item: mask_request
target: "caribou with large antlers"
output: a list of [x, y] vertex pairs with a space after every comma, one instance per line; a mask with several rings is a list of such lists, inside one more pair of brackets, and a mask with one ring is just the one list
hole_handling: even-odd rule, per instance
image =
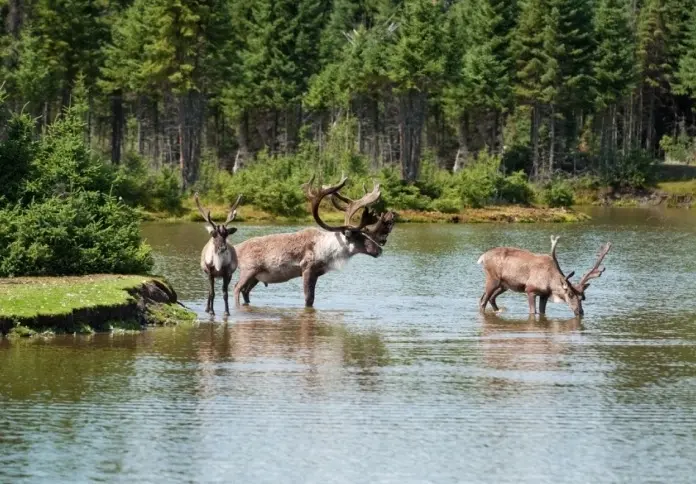
[[237, 210], [242, 198], [241, 194], [230, 209], [224, 224], [216, 224], [211, 220], [210, 210], [205, 211], [200, 203], [198, 193], [195, 193], [194, 197], [197, 208], [207, 223], [206, 228], [211, 237], [202, 250], [200, 264], [202, 269], [209, 279], [209, 290], [206, 308], [207, 313], [214, 315], [213, 303], [215, 292], [214, 284], [216, 278], [223, 278], [223, 294], [225, 309], [225, 315], [229, 315], [228, 294], [228, 288], [233, 274], [238, 264], [234, 248], [228, 244], [227, 237], [237, 232], [236, 228], [227, 226], [236, 218]]
[[[353, 200], [338, 194], [348, 180], [344, 176], [337, 185], [321, 187], [318, 191], [312, 190], [313, 177], [303, 187], [311, 203], [313, 217], [320, 228], [308, 228], [295, 233], [276, 234], [248, 239], [235, 247], [239, 263], [240, 277], [234, 289], [235, 303], [240, 305], [240, 293], [248, 305], [250, 292], [260, 281], [265, 284], [285, 282], [294, 278], [303, 277], [306, 307], [314, 306], [316, 280], [322, 275], [341, 266], [356, 254], [366, 254], [376, 258], [380, 256], [395, 221], [395, 215], [392, 211], [377, 215], [367, 207], [378, 201], [381, 195], [379, 184], [375, 185], [373, 190], [358, 200]], [[321, 201], [329, 196], [338, 198], [346, 203], [344, 225], [332, 226], [323, 221], [319, 213]], [[363, 212], [359, 224], [355, 226], [350, 220], [362, 208]]]
[[480, 299], [480, 309], [483, 311], [489, 302], [495, 311], [499, 311], [495, 299], [506, 290], [527, 293], [530, 314], [536, 314], [536, 297], [539, 296], [539, 314], [545, 314], [546, 305], [550, 297], [556, 302], [566, 302], [576, 316], [583, 316], [582, 300], [585, 300], [585, 292], [591, 279], [600, 277], [604, 270], [600, 265], [611, 247], [611, 243], [604, 244], [592, 269], [585, 274], [577, 284], [570, 282], [574, 272], [565, 275], [561, 269], [556, 256], [556, 248], [559, 238], [552, 236], [551, 255], [543, 254], [536, 254], [518, 248], [500, 247], [489, 250], [479, 258], [478, 263], [482, 265], [486, 277], [485, 290]]

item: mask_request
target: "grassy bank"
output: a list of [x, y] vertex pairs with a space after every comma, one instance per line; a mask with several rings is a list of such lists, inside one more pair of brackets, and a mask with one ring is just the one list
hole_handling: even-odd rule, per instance
[[[481, 208], [464, 209], [456, 213], [445, 213], [433, 211], [405, 210], [398, 210], [398, 222], [403, 223], [481, 223], [520, 222], [525, 223], [542, 222], [565, 223], [580, 222], [589, 219], [588, 215], [565, 208], [547, 208], [543, 207], [507, 205]], [[299, 217], [287, 217], [272, 214], [250, 205], [243, 205], [238, 211], [237, 221], [241, 222], [264, 223], [303, 223], [310, 224], [314, 222], [310, 213]], [[181, 210], [176, 213], [166, 212], [143, 212], [143, 219], [150, 221], [165, 221], [172, 222], [191, 221], [202, 222], [203, 220], [192, 201], [185, 200]], [[224, 220], [227, 215], [228, 206], [214, 203], [205, 203], [206, 208], [210, 208], [213, 219], [218, 220]], [[344, 213], [327, 208], [322, 214], [322, 218], [328, 222], [337, 224], [343, 222]]]
[[28, 336], [45, 332], [58, 333], [62, 332], [83, 333], [129, 329], [138, 329], [147, 325], [171, 325], [195, 320], [195, 314], [178, 305], [176, 294], [164, 279], [145, 276], [99, 275], [76, 277], [27, 277], [0, 279], [0, 333], [16, 336]]

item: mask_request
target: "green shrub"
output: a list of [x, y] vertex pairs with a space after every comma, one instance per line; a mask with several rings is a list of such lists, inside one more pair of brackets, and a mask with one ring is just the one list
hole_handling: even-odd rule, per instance
[[484, 151], [479, 154], [476, 162], [462, 170], [458, 174], [457, 184], [462, 201], [466, 207], [480, 208], [491, 203], [497, 198], [498, 192], [498, 186], [500, 185], [502, 176], [499, 171], [500, 160], [496, 157], [490, 156]]
[[28, 115], [16, 115], [11, 118], [7, 125], [5, 139], [0, 142], [0, 181], [1, 193], [5, 198], [6, 202], [12, 204], [18, 201], [23, 191], [25, 180], [29, 172], [37, 147], [32, 135], [33, 122]]
[[518, 171], [509, 176], [500, 179], [498, 190], [499, 198], [503, 201], [510, 203], [528, 205], [532, 203], [534, 199], [534, 191], [528, 182], [527, 177], [523, 171]]
[[545, 204], [552, 208], [559, 207], [569, 207], [573, 205], [574, 199], [572, 188], [569, 183], [563, 180], [555, 180], [546, 186], [545, 186], [542, 192], [542, 199]]
[[138, 213], [114, 197], [96, 192], [79, 192], [67, 197], [54, 197], [22, 207], [16, 206], [0, 211], [0, 246], [4, 248], [0, 255], [0, 277], [27, 275], [62, 275], [100, 273], [146, 273], [152, 268], [153, 261], [150, 248], [141, 241]]
[[456, 213], [460, 212], [462, 203], [456, 191], [452, 190], [444, 194], [443, 197], [434, 200], [431, 204], [431, 209], [444, 213]]
[[647, 152], [643, 150], [635, 150], [624, 155], [609, 163], [609, 168], [603, 173], [604, 183], [618, 190], [629, 190], [642, 189], [654, 186], [657, 180], [656, 165], [656, 160]]
[[48, 131], [39, 141], [25, 187], [25, 200], [40, 200], [83, 190], [109, 193], [114, 181], [114, 172], [91, 153], [84, 140], [84, 124], [75, 108], [70, 108], [54, 123], [49, 126]]
[[123, 157], [122, 164], [117, 168], [113, 184], [113, 194], [120, 196], [128, 204], [134, 206], [139, 205], [148, 210], [160, 211], [177, 212], [181, 210], [181, 184], [178, 171], [171, 167], [164, 167], [158, 171], [151, 170], [145, 160], [137, 154], [130, 152]]

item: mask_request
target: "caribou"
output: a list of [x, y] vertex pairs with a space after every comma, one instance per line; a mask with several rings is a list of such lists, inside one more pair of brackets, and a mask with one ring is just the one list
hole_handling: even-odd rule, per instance
[[229, 315], [228, 294], [228, 289], [232, 276], [238, 265], [237, 257], [234, 248], [228, 244], [227, 238], [236, 232], [237, 228], [227, 226], [236, 218], [237, 210], [243, 196], [240, 195], [230, 210], [224, 223], [216, 224], [211, 220], [210, 210], [204, 210], [200, 203], [198, 193], [194, 193], [194, 197], [197, 208], [206, 221], [206, 229], [211, 237], [202, 250], [201, 254], [200, 265], [203, 271], [207, 275], [209, 282], [209, 290], [205, 313], [215, 315], [213, 305], [215, 293], [215, 278], [223, 278], [223, 294], [225, 309], [224, 316]]
[[564, 275], [556, 256], [556, 247], [560, 237], [551, 236], [551, 254], [538, 254], [512, 247], [499, 247], [491, 249], [479, 257], [478, 264], [482, 265], [486, 279], [484, 292], [480, 299], [480, 310], [484, 311], [489, 302], [495, 311], [499, 310], [495, 300], [499, 295], [508, 290], [527, 294], [530, 314], [536, 314], [536, 297], [539, 296], [539, 314], [545, 314], [547, 301], [551, 298], [556, 302], [565, 302], [576, 316], [582, 316], [584, 312], [582, 306], [590, 280], [601, 276], [605, 269], [600, 266], [611, 247], [611, 242], [607, 243], [601, 248], [595, 263], [591, 269], [575, 284], [571, 282], [574, 272]]
[[[395, 222], [395, 213], [388, 211], [378, 215], [368, 208], [381, 198], [380, 185], [375, 183], [373, 190], [356, 201], [338, 193], [348, 181], [344, 175], [337, 185], [323, 186], [317, 190], [312, 189], [314, 176], [302, 187], [311, 203], [312, 215], [319, 228], [312, 227], [293, 233], [274, 234], [249, 239], [235, 246], [240, 273], [238, 281], [234, 288], [235, 305], [240, 306], [240, 294], [246, 304], [250, 304], [250, 292], [260, 281], [265, 284], [282, 283], [294, 278], [302, 277], [304, 285], [305, 307], [312, 307], [315, 299], [315, 287], [319, 277], [330, 271], [339, 269], [354, 255], [365, 254], [375, 258], [379, 257]], [[332, 202], [344, 211], [344, 225], [332, 226], [323, 221], [320, 215], [320, 203], [327, 197], [331, 197]], [[363, 208], [359, 224], [354, 226], [351, 220]]]

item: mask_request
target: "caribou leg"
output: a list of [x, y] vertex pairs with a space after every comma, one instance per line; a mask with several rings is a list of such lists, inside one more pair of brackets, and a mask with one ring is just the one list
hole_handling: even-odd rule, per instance
[[499, 311], [499, 307], [497, 306], [496, 299], [497, 297], [506, 291], [506, 288], [502, 287], [497, 288], [491, 296], [489, 300], [490, 303], [495, 312]]
[[312, 307], [314, 302], [315, 296], [315, 288], [316, 284], [319, 274], [315, 271], [308, 267], [303, 273], [304, 290], [305, 298], [305, 307]]
[[545, 314], [546, 310], [546, 306], [549, 298], [549, 296], [540, 296], [539, 299], [539, 314]]
[[250, 305], [250, 293], [253, 289], [258, 283], [258, 279], [254, 278], [253, 278], [246, 284], [241, 288], [241, 293], [244, 300], [244, 304], [248, 305], [249, 303]]
[[480, 311], [485, 311], [486, 306], [491, 298], [495, 292], [499, 287], [499, 281], [495, 280], [487, 281], [486, 280], [486, 284], [484, 293], [480, 299]]
[[225, 310], [224, 314], [225, 316], [229, 316], [228, 292], [229, 285], [231, 280], [231, 275], [232, 274], [223, 276], [223, 294]]
[[213, 309], [215, 290], [215, 277], [211, 274], [209, 274], [209, 289], [208, 300], [206, 309], [206, 313], [213, 315], [215, 314]]
[[234, 295], [235, 303], [236, 307], [240, 307], [240, 294], [244, 287], [253, 279], [255, 279], [255, 273], [251, 272], [242, 272], [238, 281], [234, 287]]
[[536, 296], [537, 295], [532, 292], [528, 292], [527, 295], [528, 296], [529, 312], [530, 315], [536, 314]]

